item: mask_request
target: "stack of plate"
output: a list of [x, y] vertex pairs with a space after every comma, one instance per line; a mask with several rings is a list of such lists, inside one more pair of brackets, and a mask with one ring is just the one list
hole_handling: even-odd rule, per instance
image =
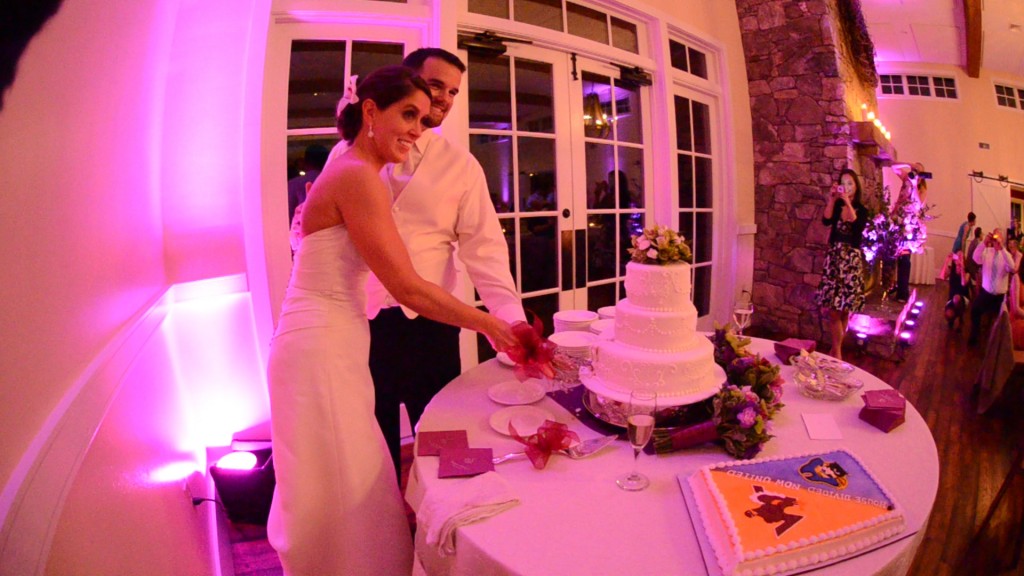
[[598, 315], [600, 319], [614, 319], [615, 315], [616, 309], [614, 305], [602, 307], [597, 310]]
[[555, 313], [553, 316], [554, 329], [555, 333], [569, 331], [580, 331], [587, 332], [591, 323], [598, 319], [598, 313], [586, 310], [564, 310]]
[[592, 333], [587, 331], [565, 331], [554, 333], [547, 338], [557, 345], [559, 349], [563, 351], [568, 355], [579, 359], [588, 360], [591, 358], [591, 347], [598, 339], [598, 335]]
[[609, 333], [614, 331], [614, 319], [609, 318], [607, 319], [600, 319], [593, 322], [589, 327], [589, 332], [596, 334], [604, 339], [605, 336], [609, 336]]

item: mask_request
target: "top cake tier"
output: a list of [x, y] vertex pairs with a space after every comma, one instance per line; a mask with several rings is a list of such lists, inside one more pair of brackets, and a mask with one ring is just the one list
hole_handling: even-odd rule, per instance
[[625, 289], [629, 300], [633, 305], [654, 310], [683, 312], [694, 308], [690, 298], [691, 276], [691, 266], [686, 263], [663, 265], [653, 265], [630, 262], [626, 266]]

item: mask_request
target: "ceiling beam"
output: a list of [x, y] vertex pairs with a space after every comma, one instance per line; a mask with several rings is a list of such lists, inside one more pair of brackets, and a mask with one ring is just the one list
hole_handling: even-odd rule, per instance
[[979, 78], [982, 60], [982, 0], [961, 0], [963, 7], [966, 53], [966, 67], [968, 76], [972, 78]]

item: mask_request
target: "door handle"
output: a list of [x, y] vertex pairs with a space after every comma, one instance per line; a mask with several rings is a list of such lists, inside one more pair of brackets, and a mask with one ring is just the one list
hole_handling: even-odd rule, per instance
[[562, 216], [564, 219], [568, 219], [571, 215], [571, 214], [570, 210], [566, 208], [562, 210]]

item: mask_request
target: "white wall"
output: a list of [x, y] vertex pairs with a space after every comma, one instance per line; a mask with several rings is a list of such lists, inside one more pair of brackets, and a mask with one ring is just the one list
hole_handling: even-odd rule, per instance
[[[174, 337], [150, 338], [139, 332], [157, 317], [170, 287], [180, 281], [214, 279], [246, 272], [242, 194], [259, 120], [258, 102], [269, 0], [206, 3], [195, 0], [64, 0], [58, 13], [33, 40], [23, 56], [0, 118], [0, 265], [6, 272], [0, 287], [0, 323], [5, 339], [0, 351], [0, 420], [5, 425], [0, 444], [0, 575], [42, 573], [53, 535], [53, 572], [181, 574], [168, 558], [172, 550], [186, 548], [188, 573], [204, 573], [213, 566], [190, 504], [185, 506], [180, 483], [149, 482], [150, 473], [214, 437], [226, 442], [224, 429], [214, 434], [194, 420], [208, 415], [189, 402], [225, 391], [245, 415], [222, 419], [221, 425], [244, 427], [267, 416], [262, 364], [248, 306], [240, 324], [225, 328], [214, 314], [190, 322], [203, 331], [185, 341], [211, 354], [226, 344], [235, 351], [215, 360], [191, 350], [176, 364], [168, 359]], [[147, 569], [113, 569], [145, 558], [166, 559]], [[29, 529], [46, 541], [18, 541]], [[159, 402], [182, 394], [188, 401]], [[158, 423], [163, 436], [138, 434], [155, 430]], [[57, 476], [36, 474], [45, 467]]]
[[[935, 205], [932, 211], [937, 217], [928, 223], [928, 245], [935, 249], [937, 264], [950, 251], [955, 233], [972, 207], [972, 186], [967, 174], [978, 169], [991, 176], [1002, 174], [1017, 182], [1024, 181], [1024, 111], [996, 106], [994, 82], [1024, 87], [1024, 78], [993, 75], [984, 69], [978, 79], [971, 79], [956, 67], [915, 64], [887, 63], [879, 68], [880, 73], [918, 74], [942, 76], [955, 78], [960, 99], [879, 97], [879, 117], [894, 135], [892, 139], [901, 162], [922, 162], [935, 178], [930, 181], [926, 202]], [[1001, 226], [1008, 226], [1009, 218], [1009, 204]], [[979, 147], [980, 142], [989, 143], [988, 150]], [[897, 184], [890, 189], [898, 190]]]

